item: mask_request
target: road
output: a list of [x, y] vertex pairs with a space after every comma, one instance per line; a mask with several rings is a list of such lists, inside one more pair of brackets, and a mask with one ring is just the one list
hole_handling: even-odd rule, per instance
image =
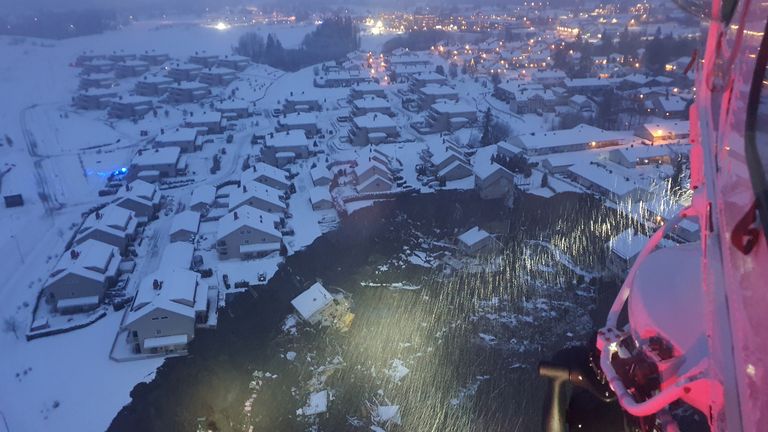
[[36, 108], [38, 104], [33, 104], [23, 109], [20, 113], [20, 126], [28, 152], [33, 161], [34, 169], [34, 175], [38, 190], [38, 196], [45, 209], [46, 214], [50, 215], [64, 207], [56, 198], [55, 194], [51, 193], [51, 188], [48, 183], [48, 179], [43, 170], [42, 164], [49, 157], [40, 155], [38, 151], [38, 143], [27, 123], [27, 113], [32, 109]]

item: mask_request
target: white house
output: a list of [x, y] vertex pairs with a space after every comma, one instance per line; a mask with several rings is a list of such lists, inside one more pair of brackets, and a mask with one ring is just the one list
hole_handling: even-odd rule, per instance
[[505, 168], [495, 163], [477, 166], [474, 167], [475, 179], [475, 188], [483, 199], [490, 199], [504, 197], [512, 190], [515, 184], [515, 175]]
[[158, 270], [142, 279], [130, 310], [128, 311], [123, 327], [127, 334], [127, 342], [132, 344], [136, 353], [149, 354], [165, 354], [184, 351], [187, 345], [194, 337], [196, 323], [204, 322], [207, 318], [208, 308], [207, 290], [200, 286], [198, 273], [179, 268], [169, 267]]
[[160, 208], [161, 194], [156, 185], [140, 180], [134, 180], [121, 188], [114, 203], [119, 207], [125, 208], [134, 212], [137, 218], [147, 219], [153, 217]]
[[170, 242], [192, 242], [197, 234], [199, 229], [200, 221], [200, 213], [190, 210], [186, 210], [175, 215], [172, 222], [170, 232]]
[[131, 162], [128, 172], [128, 178], [135, 179], [144, 176], [148, 176], [158, 178], [176, 177], [178, 175], [183, 175], [186, 171], [186, 158], [181, 158], [181, 148], [174, 146], [168, 146], [146, 150], [139, 150]]
[[283, 200], [282, 192], [269, 186], [252, 181], [251, 182], [242, 184], [230, 193], [228, 210], [231, 212], [243, 206], [249, 206], [270, 213], [282, 215], [287, 212], [287, 205]]
[[311, 169], [310, 174], [314, 186], [326, 186], [330, 184], [333, 180], [333, 176], [328, 169], [322, 166], [318, 166]]
[[216, 246], [220, 259], [227, 259], [238, 258], [243, 259], [264, 256], [280, 250], [282, 235], [276, 228], [278, 221], [276, 216], [249, 206], [243, 206], [222, 217], [219, 221]]
[[458, 237], [458, 243], [459, 249], [465, 253], [472, 255], [477, 255], [483, 253], [492, 253], [498, 250], [502, 245], [489, 233], [475, 226]]
[[192, 266], [192, 262], [194, 253], [194, 247], [191, 243], [185, 242], [175, 242], [167, 245], [163, 251], [160, 260], [159, 268], [178, 268], [186, 270], [190, 270]]
[[254, 181], [282, 191], [287, 190], [290, 186], [291, 182], [289, 178], [289, 174], [286, 171], [263, 162], [259, 162], [254, 165], [242, 173], [240, 180], [242, 184]]
[[328, 189], [325, 187], [315, 187], [310, 190], [310, 202], [313, 210], [325, 210], [334, 208], [333, 200]]
[[61, 313], [79, 312], [97, 307], [102, 300], [106, 289], [115, 283], [118, 275], [118, 268], [121, 261], [119, 250], [112, 245], [95, 240], [89, 239], [65, 252], [61, 257], [45, 284], [43, 290], [46, 301], [51, 304]]
[[156, 136], [153, 143], [153, 147], [157, 148], [168, 147], [177, 147], [184, 153], [189, 153], [196, 150], [196, 142], [199, 130], [195, 128], [176, 128], [175, 130], [166, 132]]
[[302, 130], [287, 130], [283, 132], [277, 132], [271, 133], [266, 136], [265, 143], [260, 152], [263, 160], [272, 165], [280, 167], [299, 159], [306, 159], [309, 155], [309, 141]]
[[370, 193], [387, 192], [393, 189], [393, 183], [391, 179], [387, 177], [383, 177], [377, 174], [375, 174], [364, 181], [358, 184], [356, 187], [357, 192], [361, 194], [364, 193]]
[[610, 248], [610, 254], [607, 263], [608, 268], [615, 274], [621, 276], [625, 275], [634, 263], [637, 257], [649, 240], [647, 236], [635, 233], [631, 228], [624, 231], [615, 237], [609, 242]]
[[210, 208], [212, 207], [216, 197], [216, 187], [209, 185], [202, 185], [193, 190], [188, 207], [192, 210], [202, 214], [207, 214]]
[[132, 211], [115, 205], [109, 205], [90, 214], [89, 214], [77, 232], [74, 243], [80, 245], [90, 240], [97, 240], [115, 247], [122, 252], [126, 251], [128, 243], [134, 240], [137, 230], [138, 221]]
[[323, 311], [327, 309], [333, 302], [333, 297], [320, 283], [316, 283], [291, 301], [291, 303], [301, 318], [306, 321], [312, 324], [319, 322], [322, 318]]

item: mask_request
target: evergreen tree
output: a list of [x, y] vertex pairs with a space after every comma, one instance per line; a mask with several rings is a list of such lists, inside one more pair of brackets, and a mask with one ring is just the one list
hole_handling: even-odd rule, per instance
[[488, 107], [484, 114], [482, 127], [483, 131], [480, 140], [480, 145], [483, 147], [493, 144], [491, 130], [492, 126], [493, 118], [490, 107]]

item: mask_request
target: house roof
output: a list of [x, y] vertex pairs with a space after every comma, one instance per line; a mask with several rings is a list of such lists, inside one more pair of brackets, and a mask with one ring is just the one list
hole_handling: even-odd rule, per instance
[[202, 185], [193, 190], [189, 205], [191, 206], [197, 204], [212, 204], [215, 199], [216, 195], [216, 187], [209, 185]]
[[185, 210], [175, 215], [172, 222], [170, 232], [171, 235], [179, 231], [187, 231], [197, 233], [200, 225], [200, 214], [197, 212], [189, 210]]
[[61, 278], [67, 274], [74, 273], [87, 278], [103, 283], [107, 277], [114, 275], [121, 260], [117, 248], [108, 244], [93, 239], [89, 239], [81, 244], [73, 247], [63, 253], [55, 267], [51, 273], [47, 285]]
[[310, 190], [310, 202], [314, 204], [323, 201], [332, 201], [332, 198], [328, 188], [324, 187], [315, 187]]
[[640, 253], [642, 249], [649, 240], [647, 236], [634, 233], [632, 229], [625, 230], [610, 241], [611, 251], [623, 258], [628, 260]]
[[[161, 269], [144, 277], [140, 283], [131, 309], [128, 314], [125, 325], [129, 325], [154, 310], [163, 309], [194, 319], [197, 302], [196, 296], [205, 293], [198, 293], [199, 274], [188, 270], [176, 267], [161, 267]], [[155, 289], [155, 280], [160, 289]]]
[[367, 113], [367, 114], [353, 118], [353, 122], [356, 127], [361, 128], [387, 128], [396, 127], [396, 122], [388, 116], [383, 114], [373, 113]]
[[[271, 136], [267, 134], [265, 146], [269, 147], [287, 147], [308, 146], [309, 142], [303, 130], [298, 129], [279, 132], [274, 132]], [[270, 169], [265, 169], [269, 172], [274, 173], [275, 176], [282, 178], [287, 177]]]
[[164, 133], [156, 136], [154, 141], [162, 143], [177, 142], [195, 141], [195, 140], [199, 131], [195, 128], [176, 128], [175, 130]]
[[303, 319], [308, 319], [313, 315], [325, 307], [333, 301], [333, 298], [329, 292], [319, 283], [315, 283], [309, 288], [290, 302]]
[[150, 150], [144, 150], [133, 158], [132, 164], [140, 167], [150, 165], [176, 165], [180, 156], [181, 150], [178, 146], [168, 146], [167, 147], [157, 148]]
[[282, 237], [281, 233], [275, 228], [275, 224], [278, 220], [277, 216], [246, 205], [238, 208], [219, 219], [217, 238], [220, 239], [241, 228], [246, 226], [280, 238]]
[[461, 242], [469, 246], [472, 246], [482, 241], [491, 236], [489, 233], [481, 229], [477, 225], [459, 236], [458, 239]]
[[178, 268], [186, 270], [190, 269], [194, 252], [194, 247], [191, 243], [185, 242], [174, 242], [167, 245], [163, 251], [160, 262], [160, 268]]
[[522, 145], [524, 149], [540, 149], [580, 144], [586, 144], [594, 141], [598, 142], [614, 140], [625, 140], [632, 136], [625, 132], [608, 131], [592, 126], [585, 124], [581, 124], [571, 129], [567, 129], [518, 135], [515, 139]]

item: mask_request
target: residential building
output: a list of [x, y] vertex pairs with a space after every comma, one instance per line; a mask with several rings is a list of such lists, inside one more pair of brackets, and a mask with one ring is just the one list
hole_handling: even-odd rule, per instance
[[146, 62], [153, 66], [158, 66], [164, 64], [170, 60], [170, 56], [166, 53], [159, 53], [153, 50], [151, 50], [139, 55], [138, 59], [142, 61]]
[[168, 77], [155, 75], [145, 75], [136, 82], [134, 89], [135, 93], [140, 96], [153, 97], [159, 97], [167, 93], [170, 86], [174, 84], [174, 80]]
[[192, 64], [198, 65], [204, 68], [210, 68], [215, 66], [219, 61], [219, 56], [214, 54], [209, 54], [203, 51], [204, 52], [197, 52], [193, 55], [189, 57], [188, 62]]
[[459, 249], [466, 254], [471, 255], [490, 254], [495, 253], [502, 247], [501, 243], [496, 240], [493, 235], [475, 226], [458, 237], [458, 245]]
[[319, 111], [322, 111], [322, 105], [318, 98], [308, 95], [304, 95], [303, 91], [300, 95], [291, 95], [285, 99], [282, 109], [284, 113]]
[[180, 82], [195, 81], [204, 67], [196, 64], [182, 63], [174, 63], [168, 67], [167, 77], [170, 78], [176, 82]]
[[271, 254], [280, 250], [282, 239], [282, 235], [275, 227], [278, 221], [276, 216], [245, 204], [219, 219], [216, 248], [221, 259], [245, 259], [261, 257]]
[[129, 60], [124, 62], [115, 64], [115, 76], [118, 78], [123, 78], [139, 76], [149, 71], [150, 66], [147, 62], [139, 60]]
[[211, 134], [218, 134], [223, 132], [223, 122], [222, 113], [215, 111], [209, 112], [206, 111], [202, 112], [193, 112], [190, 116], [185, 118], [184, 122], [184, 126], [188, 128], [196, 128], [202, 135]]
[[324, 210], [333, 209], [334, 205], [332, 197], [327, 187], [314, 187], [310, 189], [309, 199], [313, 210]]
[[477, 112], [475, 107], [459, 102], [447, 102], [443, 101], [432, 105], [426, 115], [425, 123], [423, 128], [416, 130], [420, 133], [429, 133], [452, 132], [477, 121]]
[[231, 212], [243, 206], [249, 206], [265, 212], [282, 216], [287, 212], [287, 205], [284, 201], [284, 196], [282, 192], [263, 184], [254, 182], [244, 183], [230, 193], [228, 210]]
[[505, 168], [495, 163], [477, 165], [474, 167], [475, 181], [475, 188], [483, 199], [492, 199], [506, 197], [512, 192], [515, 186], [515, 175]]
[[641, 165], [662, 164], [671, 164], [671, 159], [669, 150], [663, 146], [655, 146], [637, 145], [639, 146], [623, 147], [612, 150], [608, 153], [608, 159], [613, 162], [628, 168], [634, 168]]
[[226, 86], [237, 79], [237, 74], [235, 70], [218, 67], [213, 67], [211, 68], [203, 69], [198, 76], [198, 81], [209, 86], [213, 87]]
[[371, 113], [376, 113], [394, 117], [394, 112], [388, 100], [374, 96], [364, 96], [361, 98], [352, 100], [351, 105], [351, 116], [356, 117], [362, 116]]
[[291, 182], [288, 172], [263, 162], [258, 162], [242, 173], [240, 179], [243, 184], [254, 181], [259, 183], [281, 191], [285, 191], [289, 189]]
[[318, 166], [311, 169], [310, 172], [310, 176], [312, 180], [314, 186], [327, 186], [333, 181], [333, 176], [328, 169], [323, 166]]
[[93, 88], [79, 93], [76, 97], [73, 98], [73, 103], [76, 108], [86, 110], [100, 110], [107, 109], [110, 105], [113, 98], [117, 97], [117, 92], [115, 88], [103, 89], [97, 89]]
[[615, 146], [624, 144], [632, 138], [629, 134], [622, 132], [607, 131], [590, 125], [582, 124], [570, 129], [566, 129], [547, 132], [534, 132], [510, 138], [509, 142], [523, 150], [529, 156], [535, 156], [556, 153], [577, 151]]
[[69, 313], [80, 312], [96, 308], [102, 302], [105, 290], [114, 284], [117, 280], [119, 266], [121, 261], [120, 252], [115, 246], [93, 239], [88, 239], [82, 243], [74, 246], [63, 254], [46, 281], [43, 290], [44, 299], [60, 313]]
[[74, 244], [81, 245], [90, 240], [95, 240], [115, 247], [122, 253], [126, 252], [128, 244], [135, 239], [137, 232], [138, 220], [133, 211], [116, 205], [111, 204], [103, 208], [90, 213], [79, 228], [75, 236]]
[[216, 197], [216, 187], [209, 185], [201, 185], [193, 190], [189, 203], [189, 208], [203, 215], [207, 215], [209, 210], [213, 207]]
[[352, 100], [359, 99], [365, 96], [372, 96], [382, 98], [386, 98], [386, 93], [384, 87], [377, 83], [371, 82], [364, 83], [358, 84], [350, 88], [349, 99]]
[[298, 314], [300, 318], [312, 324], [320, 322], [323, 318], [323, 313], [333, 304], [334, 298], [320, 283], [315, 283], [309, 288], [290, 302]]
[[587, 163], [583, 162], [577, 163], [568, 168], [566, 175], [589, 190], [616, 202], [627, 199], [638, 200], [645, 198], [648, 192], [645, 184], [638, 181], [635, 174], [618, 165], [612, 164], [609, 162], [601, 162], [594, 161]]
[[168, 267], [148, 275], [141, 281], [135, 298], [122, 327], [127, 332], [127, 342], [132, 345], [135, 353], [148, 354], [160, 354], [183, 353], [189, 343], [194, 337], [196, 324], [205, 323], [209, 311], [208, 292], [200, 283], [200, 274], [180, 268]]
[[200, 213], [190, 210], [186, 210], [175, 215], [172, 222], [170, 232], [170, 242], [193, 242], [199, 230], [200, 220]]
[[352, 125], [348, 132], [351, 144], [358, 146], [363, 146], [371, 144], [377, 144], [388, 141], [397, 139], [400, 135], [396, 124], [393, 119], [385, 115], [374, 113], [370, 113], [363, 116], [353, 118]]
[[622, 277], [628, 272], [636, 260], [639, 254], [649, 240], [647, 236], [636, 233], [631, 229], [624, 231], [615, 237], [609, 242], [610, 248], [610, 253], [607, 262], [608, 269], [615, 275]]
[[148, 170], [158, 178], [174, 177], [186, 174], [186, 158], [181, 158], [181, 148], [173, 146], [167, 147], [157, 148], [146, 150], [139, 150], [133, 159], [128, 169], [127, 177], [131, 179], [135, 179], [139, 177], [143, 171], [146, 176]]
[[[307, 139], [303, 130], [295, 129], [282, 132], [269, 133], [266, 137], [265, 143], [262, 147], [260, 153], [263, 160], [269, 164], [279, 168], [297, 159], [306, 159], [309, 155], [309, 140]], [[282, 174], [277, 174], [282, 179]]]
[[85, 90], [93, 88], [98, 89], [108, 89], [115, 86], [116, 82], [115, 77], [112, 73], [96, 73], [92, 74], [81, 76], [79, 86], [80, 89]]
[[443, 85], [429, 84], [421, 88], [416, 89], [415, 93], [418, 99], [421, 110], [426, 110], [439, 101], [452, 101], [456, 102], [459, 100], [458, 93], [454, 88]]
[[654, 122], [646, 123], [640, 126], [635, 130], [635, 134], [639, 137], [649, 141], [652, 145], [670, 143], [685, 143], [689, 141], [690, 137], [690, 122], [682, 120], [662, 120]]
[[290, 113], [285, 113], [277, 119], [277, 125], [275, 128], [276, 132], [281, 132], [293, 130], [302, 130], [307, 137], [314, 137], [318, 131], [318, 119], [316, 114], [305, 112], [292, 112]]
[[168, 91], [166, 97], [167, 102], [176, 104], [177, 103], [194, 103], [209, 97], [211, 93], [210, 87], [204, 84], [195, 82], [181, 82], [168, 87]]
[[110, 117], [120, 119], [136, 119], [141, 118], [154, 109], [153, 100], [149, 98], [140, 96], [127, 96], [122, 96], [111, 100], [107, 115]]
[[134, 180], [124, 186], [120, 189], [114, 202], [118, 206], [133, 211], [137, 218], [141, 218], [145, 220], [152, 218], [160, 208], [161, 194], [156, 185], [140, 180]]
[[218, 59], [218, 67], [225, 68], [241, 72], [248, 68], [251, 64], [251, 59], [247, 57], [238, 55], [226, 55]]
[[197, 140], [199, 130], [196, 128], [185, 127], [183, 128], [177, 128], [174, 130], [166, 132], [161, 130], [161, 134], [156, 136], [153, 141], [153, 148], [178, 147], [182, 153], [191, 153], [198, 149]]
[[251, 116], [250, 105], [245, 100], [227, 100], [216, 105], [215, 110], [223, 115], [221, 116], [227, 120], [233, 120], [245, 118]]

